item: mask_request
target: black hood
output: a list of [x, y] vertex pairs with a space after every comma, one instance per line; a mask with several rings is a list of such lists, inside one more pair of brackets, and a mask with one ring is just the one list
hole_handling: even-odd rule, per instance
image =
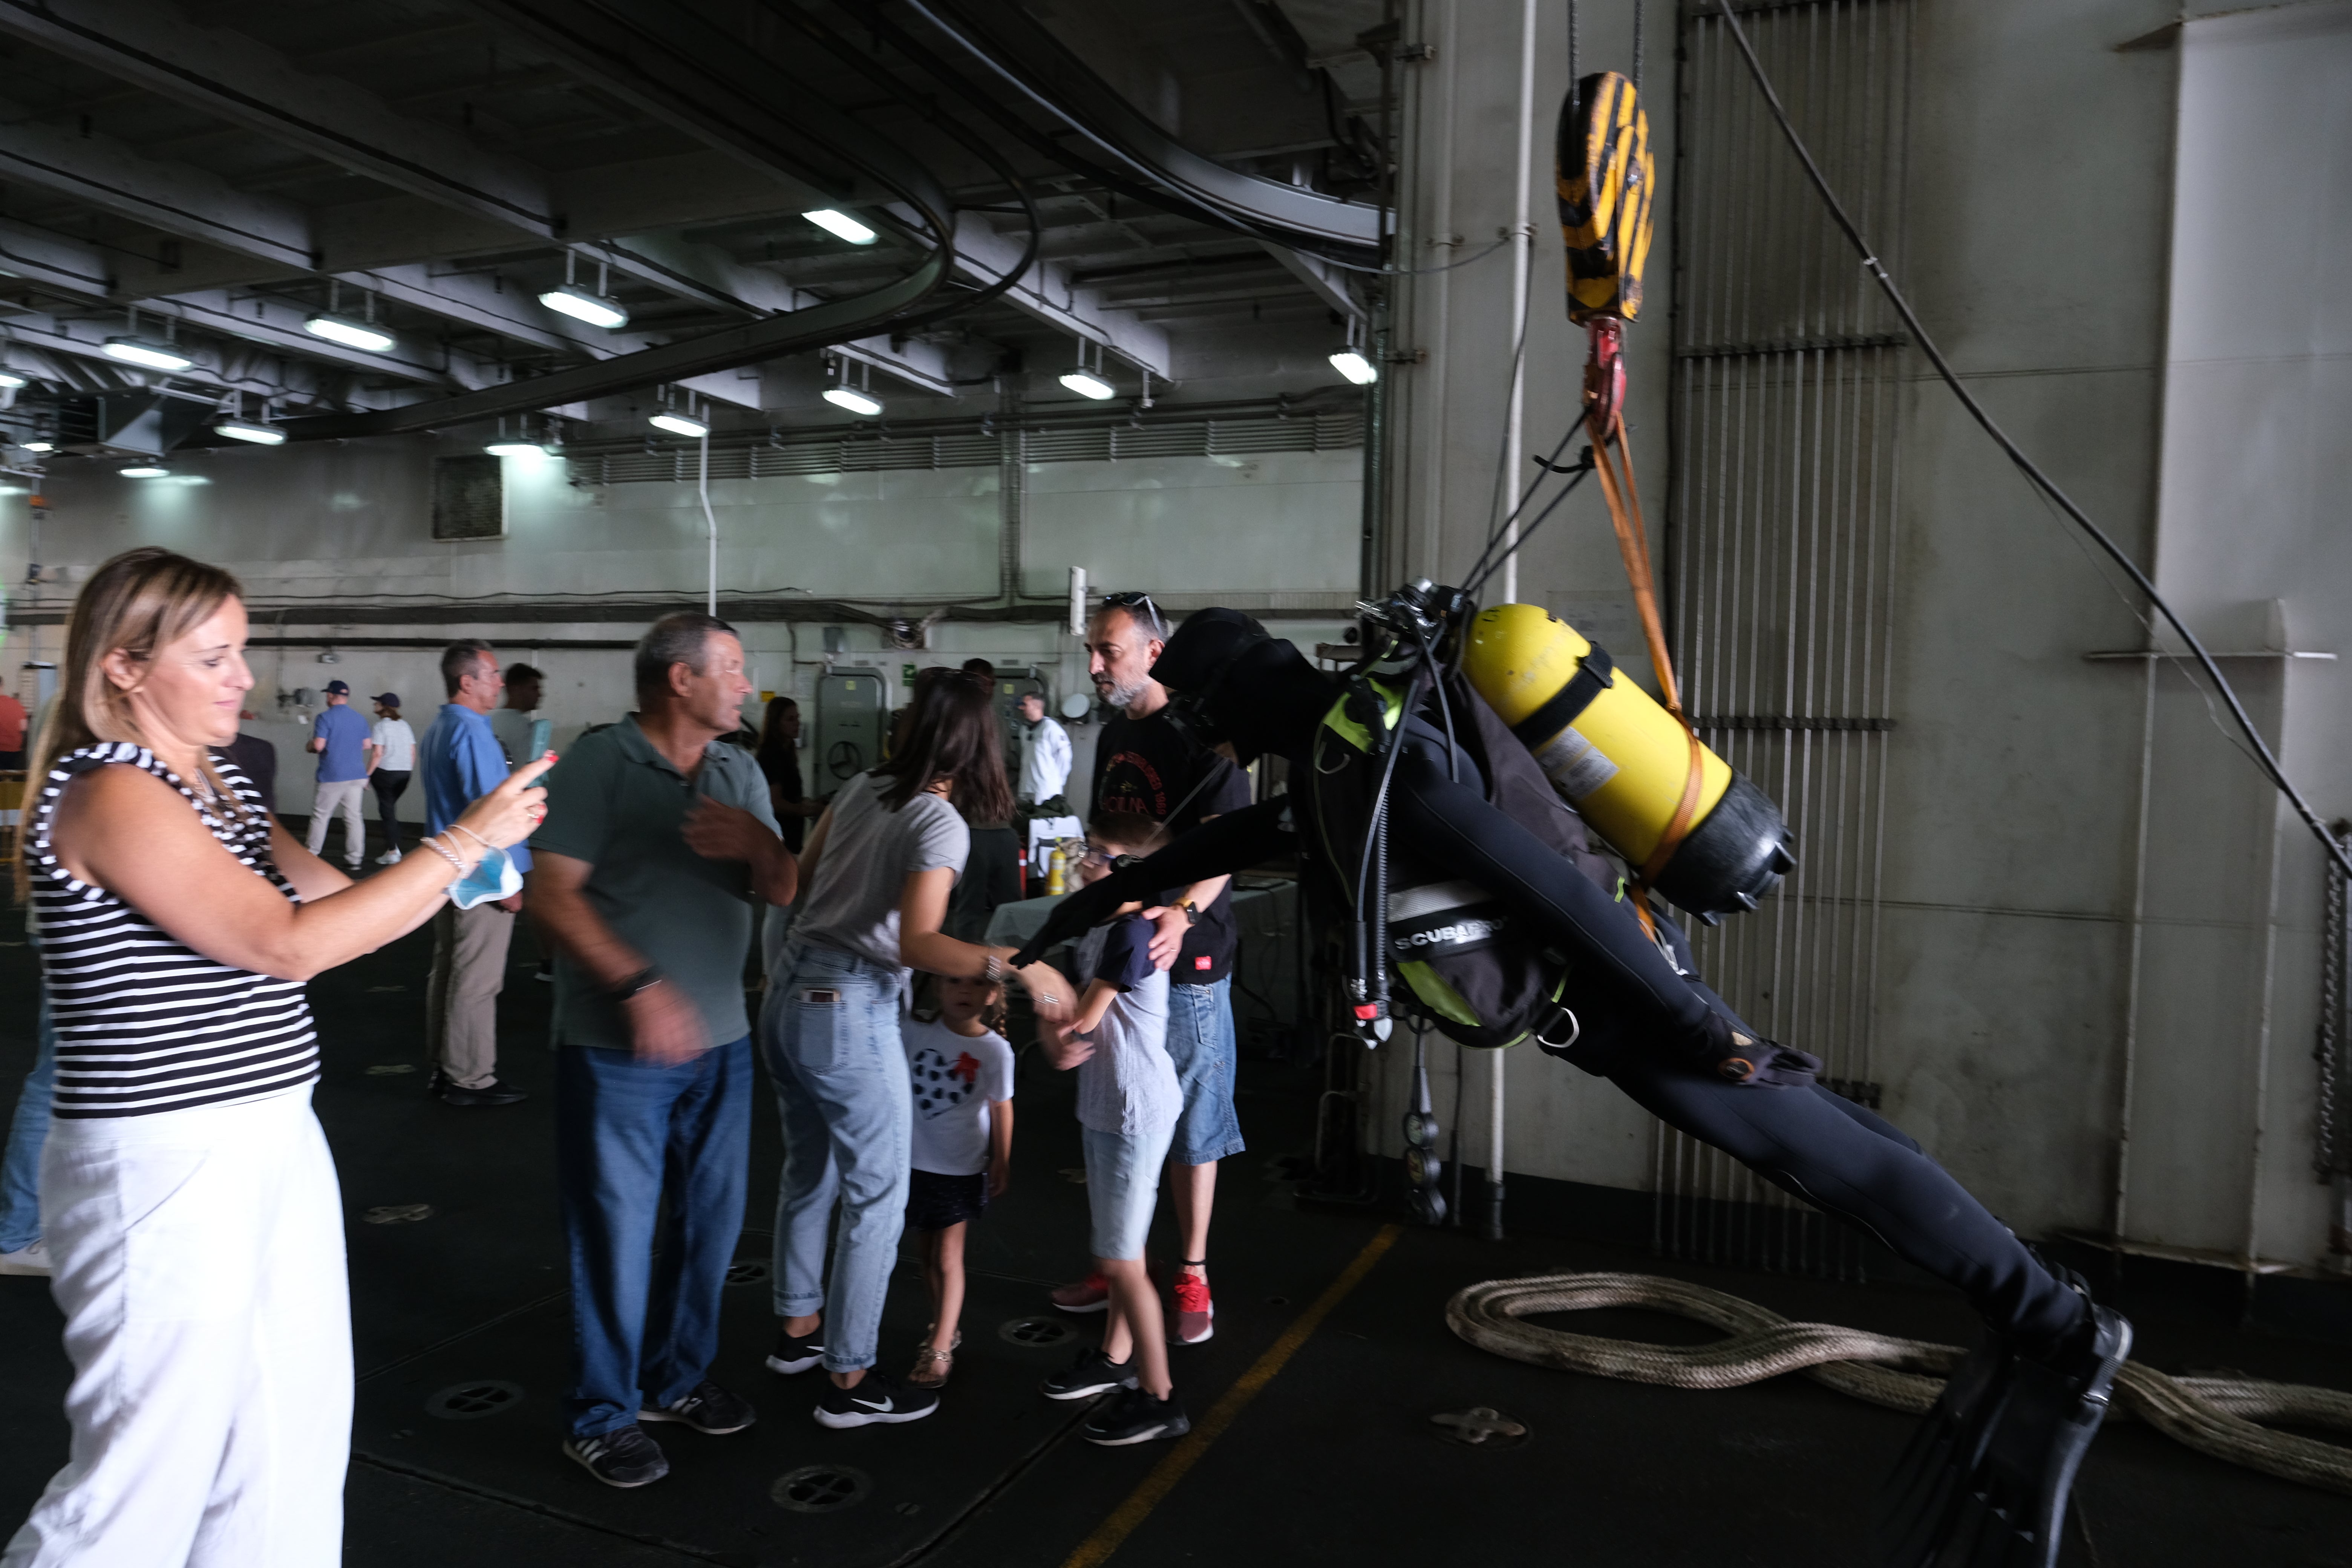
[[1272, 637], [1255, 619], [1233, 608], [1213, 607], [1195, 612], [1168, 639], [1150, 676], [1171, 692], [1171, 707], [1206, 744], [1230, 741], [1244, 764], [1269, 752], [1285, 752], [1302, 743], [1334, 699], [1334, 685], [1287, 641]]

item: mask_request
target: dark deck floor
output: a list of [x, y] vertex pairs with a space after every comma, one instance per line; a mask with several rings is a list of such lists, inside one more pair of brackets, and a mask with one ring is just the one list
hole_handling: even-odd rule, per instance
[[[732, 1289], [717, 1378], [755, 1400], [761, 1425], [726, 1439], [661, 1427], [673, 1476], [639, 1492], [605, 1489], [559, 1454], [561, 1387], [568, 1331], [554, 1192], [546, 995], [520, 942], [502, 1011], [505, 1074], [534, 1097], [514, 1109], [458, 1110], [426, 1100], [417, 1063], [427, 939], [419, 934], [314, 984], [328, 1064], [317, 1103], [338, 1155], [348, 1216], [359, 1375], [346, 1561], [356, 1565], [767, 1563], [1036, 1568], [1103, 1561], [1100, 1533], [1171, 1448], [1095, 1449], [1074, 1436], [1080, 1411], [1036, 1397], [1034, 1380], [1071, 1351], [1011, 1342], [999, 1327], [1047, 1312], [1042, 1291], [1082, 1266], [1084, 1191], [1060, 1173], [1080, 1163], [1066, 1079], [1024, 1063], [1013, 1190], [976, 1231], [964, 1346], [940, 1415], [909, 1426], [830, 1433], [809, 1419], [814, 1376], [782, 1381], [761, 1366], [772, 1327], [764, 1277]], [[1869, 1495], [1911, 1423], [1795, 1377], [1723, 1394], [1683, 1393], [1546, 1372], [1486, 1356], [1445, 1331], [1441, 1306], [1454, 1289], [1480, 1279], [1575, 1268], [1672, 1272], [1747, 1295], [1787, 1315], [1958, 1342], [1969, 1319], [1948, 1295], [1896, 1286], [1862, 1288], [1681, 1265], [1588, 1244], [1407, 1230], [1115, 1550], [1119, 1568], [1195, 1563], [1477, 1565], [1512, 1560], [1607, 1564], [1860, 1564]], [[1303, 1148], [1313, 1088], [1297, 1071], [1254, 1062], [1244, 1067], [1243, 1121], [1255, 1148], [1225, 1169], [1216, 1232], [1217, 1338], [1176, 1354], [1179, 1386], [1198, 1422], [1380, 1234], [1381, 1217], [1298, 1210], [1275, 1162]], [[2352, 1564], [2352, 1502], [2209, 1461], [2135, 1426], [2105, 1433], [2086, 1465], [2065, 1561], [2084, 1564]], [[66, 1452], [58, 1320], [42, 1280], [0, 1279], [0, 1531], [14, 1526]], [[2139, 1309], [2144, 1359], [2167, 1368], [2219, 1366], [2352, 1388], [2352, 1347], [2241, 1332], [2160, 1304]], [[31, 1053], [30, 954], [9, 945], [0, 958], [0, 1075], [20, 1074]], [[1475, 1405], [1494, 1405], [1533, 1429], [1523, 1447], [1490, 1452], [1435, 1441], [1430, 1415]], [[757, 1110], [751, 1224], [740, 1256], [763, 1274], [778, 1152], [773, 1111]], [[773, 1500], [781, 1478], [806, 1467], [846, 1467], [865, 1494], [833, 1512], [793, 1512]], [[520, 1396], [474, 1420], [428, 1415], [432, 1395], [481, 1379], [519, 1384]], [[926, 1315], [919, 1274], [901, 1269], [884, 1332], [891, 1362], [909, 1353]], [[1631, 1314], [1593, 1314], [1578, 1326], [1670, 1339], [1705, 1332]], [[363, 1224], [371, 1208], [430, 1204], [421, 1223]]]

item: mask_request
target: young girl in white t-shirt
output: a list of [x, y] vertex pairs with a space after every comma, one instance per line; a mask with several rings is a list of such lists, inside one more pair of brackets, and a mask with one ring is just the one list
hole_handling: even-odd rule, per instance
[[906, 1223], [921, 1235], [934, 1318], [907, 1381], [932, 1388], [945, 1384], [961, 1335], [958, 1327], [965, 1289], [963, 1254], [967, 1228], [1008, 1185], [1015, 1054], [994, 1026], [1002, 1025], [1002, 986], [978, 978], [940, 977], [937, 984], [941, 1010], [936, 1021], [907, 1020], [901, 1027], [912, 1087], [912, 1165]]

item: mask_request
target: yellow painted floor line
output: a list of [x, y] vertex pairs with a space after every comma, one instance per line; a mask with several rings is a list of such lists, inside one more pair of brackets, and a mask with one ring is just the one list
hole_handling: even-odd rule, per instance
[[1402, 1226], [1386, 1224], [1338, 1278], [1221, 1398], [1087, 1539], [1065, 1562], [1061, 1568], [1094, 1568], [1107, 1561], [1199, 1460], [1255, 1396], [1278, 1374], [1329, 1313], [1358, 1285], [1398, 1238]]

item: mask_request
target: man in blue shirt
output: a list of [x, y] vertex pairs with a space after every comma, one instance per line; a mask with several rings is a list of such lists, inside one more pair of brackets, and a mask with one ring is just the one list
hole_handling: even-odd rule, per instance
[[371, 732], [369, 723], [347, 705], [351, 688], [339, 679], [325, 687], [326, 705], [316, 717], [308, 750], [318, 754], [317, 790], [310, 818], [307, 847], [313, 856], [321, 855], [331, 817], [340, 811], [343, 817], [347, 867], [355, 878], [361, 873], [364, 853], [364, 823], [362, 805], [368, 772], [364, 752]]
[[[427, 1090], [452, 1106], [483, 1106], [512, 1104], [527, 1097], [496, 1079], [496, 1000], [502, 988], [506, 962], [520, 894], [461, 910], [446, 903], [434, 918], [435, 952], [428, 984], [426, 1044], [434, 1069]], [[485, 641], [467, 639], [448, 645], [440, 660], [447, 698], [420, 743], [418, 767], [424, 787], [427, 837], [444, 832], [469, 804], [506, 780], [509, 770], [488, 720], [503, 684], [496, 654]], [[530, 869], [530, 850], [520, 843], [505, 851], [520, 873]]]

